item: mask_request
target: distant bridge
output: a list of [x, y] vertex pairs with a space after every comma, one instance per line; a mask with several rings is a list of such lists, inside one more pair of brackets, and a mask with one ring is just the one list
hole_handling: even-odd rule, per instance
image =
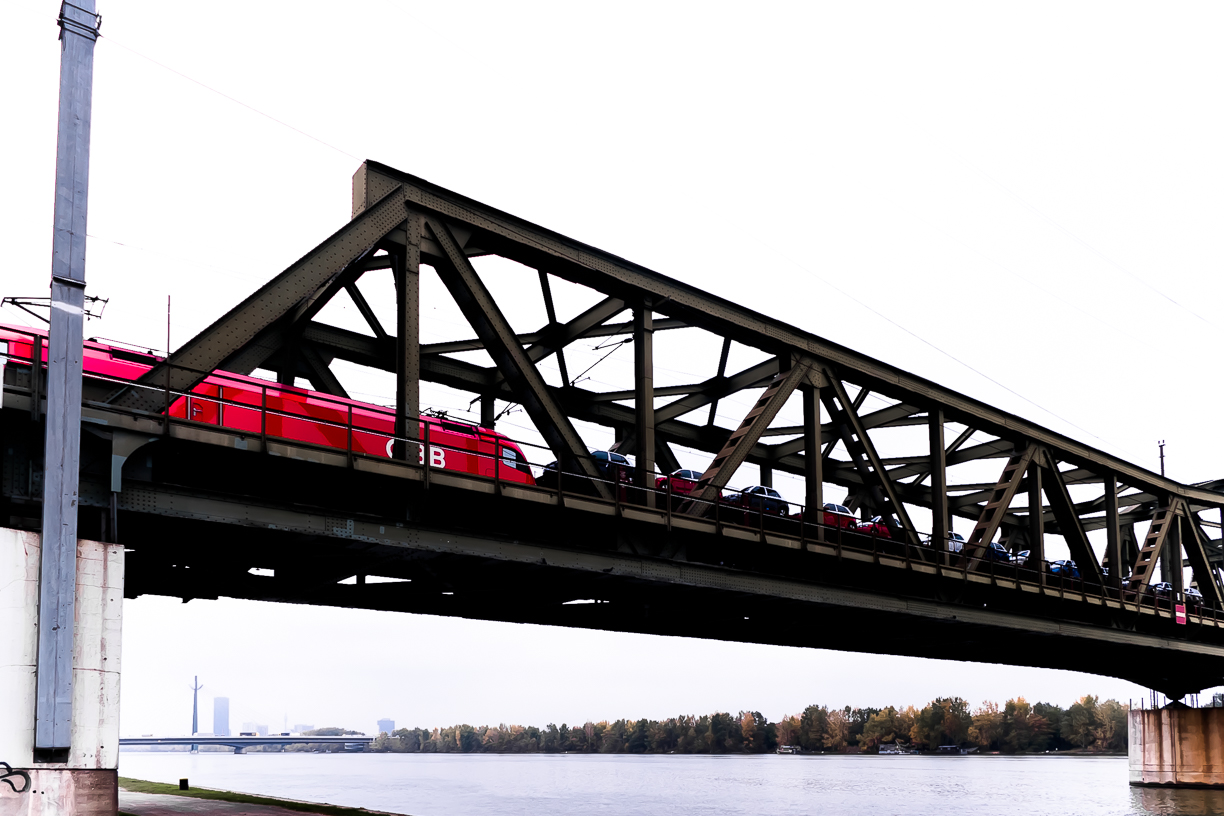
[[243, 736], [137, 737], [119, 738], [120, 747], [131, 746], [222, 746], [235, 748], [235, 753], [244, 753], [245, 748], [267, 745], [296, 745], [305, 744], [342, 745], [345, 751], [362, 751], [373, 742], [374, 738], [367, 736], [342, 736], [270, 735], [268, 736]]
[[[1224, 588], [1220, 576], [1220, 484], [1183, 484], [872, 358], [399, 171], [368, 161], [354, 177], [353, 220], [136, 381], [84, 384], [79, 510], [81, 537], [122, 542], [126, 550], [125, 596], [229, 597], [1055, 668], [1122, 677], [1176, 697], [1224, 682]], [[495, 400], [519, 404], [548, 446], [530, 456], [536, 468], [555, 459], [565, 477], [540, 487], [446, 469], [418, 450], [421, 381], [465, 392], [480, 404], [483, 428], [495, 424]], [[335, 359], [394, 374], [397, 390], [393, 458], [354, 451], [354, 414], [331, 424], [326, 446], [279, 431], [303, 417], [287, 415], [273, 383], [242, 404], [198, 389], [212, 372], [273, 371], [285, 387], [304, 377], [324, 401], [348, 396], [329, 366]], [[43, 372], [9, 364], [3, 387], [0, 512], [11, 526], [35, 530], [42, 515]], [[548, 322], [533, 333], [516, 333], [471, 260], [495, 254], [536, 271]], [[780, 470], [802, 478], [807, 521], [727, 508], [718, 497], [744, 463], [759, 465], [763, 486]], [[569, 378], [564, 353], [574, 341], [617, 335], [632, 339], [635, 376], [604, 391]], [[660, 331], [670, 342], [712, 334], [723, 345], [717, 369], [689, 385], [656, 384], [652, 344]], [[419, 343], [421, 265], [433, 267], [476, 336], [442, 343]], [[601, 472], [575, 422], [611, 428], [618, 452], [637, 457], [630, 491]], [[844, 487], [851, 511], [884, 517], [888, 538], [822, 525], [824, 485]], [[710, 456], [689, 502], [655, 489], [654, 472], [679, 468], [673, 444]], [[383, 327], [356, 283], [377, 269], [394, 277], [396, 326]], [[339, 328], [318, 318], [334, 297], [348, 298], [369, 325], [368, 333]], [[559, 280], [584, 288], [594, 304], [576, 316], [557, 316], [551, 288]], [[1080, 576], [1051, 572], [1044, 564], [1046, 537], [1064, 541]], [[735, 428], [715, 424], [719, 402], [740, 392], [754, 405]], [[952, 517], [974, 524], [961, 553], [948, 544]], [[203, 414], [168, 415], [166, 407], [192, 393]], [[991, 545], [1032, 554], [1026, 566], [999, 559]], [[1208, 397], [1170, 387], [1158, 397], [1170, 401]], [[758, 362], [729, 371], [731, 349]], [[540, 371], [539, 362], [554, 356], [562, 377]], [[1189, 566], [1200, 603], [1180, 583]], [[777, 421], [793, 397], [795, 424]], [[1015, 317], [1018, 336], [1038, 328]], [[366, 575], [399, 580], [367, 584]]]

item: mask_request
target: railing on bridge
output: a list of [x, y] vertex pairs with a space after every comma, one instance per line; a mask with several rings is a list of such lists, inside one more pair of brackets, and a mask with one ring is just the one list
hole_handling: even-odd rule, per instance
[[[506, 443], [552, 457], [547, 447], [472, 426], [472, 435], [490, 444], [491, 452], [450, 444], [431, 434], [432, 422], [422, 422], [420, 437], [400, 436], [379, 428], [394, 424], [396, 411], [296, 387], [218, 371], [204, 372], [171, 365], [219, 385], [216, 394], [174, 390], [167, 384], [160, 389], [120, 377], [86, 372], [92, 382], [159, 393], [164, 409], [156, 413], [85, 399], [84, 406], [158, 422], [167, 435], [173, 427], [201, 428], [239, 436], [257, 436], [265, 453], [270, 439], [321, 452], [344, 452], [349, 469], [362, 459], [389, 459], [393, 447], [404, 452], [400, 464], [420, 471], [423, 484], [429, 486], [432, 472], [441, 471], [492, 484], [495, 494], [503, 490], [506, 465]], [[840, 560], [848, 552], [867, 556], [878, 566], [884, 558], [911, 570], [917, 564], [935, 565], [942, 576], [980, 575], [996, 586], [1030, 584], [1060, 594], [1118, 602], [1137, 612], [1144, 609], [1177, 618], [1178, 599], [1147, 587], [1140, 593], [1122, 586], [1098, 584], [1051, 568], [1049, 561], [1036, 564], [986, 557], [974, 563], [967, 553], [950, 549], [961, 542], [926, 540], [917, 545], [880, 534], [885, 525], [873, 523], [868, 531], [825, 522], [824, 508], [817, 508], [813, 522], [805, 505], [725, 489], [717, 500], [707, 501], [676, 491], [670, 474], [652, 470], [645, 481], [613, 465], [616, 478], [595, 477], [525, 457], [532, 474], [550, 474], [549, 486], [516, 484], [516, 489], [550, 494], [562, 508], [570, 500], [607, 505], [619, 516], [627, 509], [659, 515], [669, 530], [676, 515], [712, 519], [716, 530], [755, 533], [763, 544], [772, 536], [797, 540], [801, 547], [823, 547]], [[1219, 626], [1224, 619], [1224, 610], [1186, 595], [1185, 621]], [[433, 465], [433, 450], [449, 451], [486, 461], [489, 467], [457, 472]], [[31, 397], [31, 413], [38, 411], [38, 383], [46, 380], [33, 370], [29, 389], [5, 381], [3, 390]], [[0, 357], [25, 368], [31, 360], [30, 351], [14, 353], [10, 347]], [[42, 349], [42, 334], [28, 331], [30, 349]], [[611, 499], [602, 499], [592, 487], [602, 483]], [[413, 457], [410, 450], [417, 446], [428, 453]], [[780, 512], [770, 512], [768, 504], [781, 505]], [[240, 398], [225, 396], [230, 386]], [[329, 437], [344, 443], [319, 443]], [[148, 354], [150, 363], [165, 361]], [[309, 394], [309, 405], [299, 399]], [[215, 419], [194, 419], [195, 414]]]

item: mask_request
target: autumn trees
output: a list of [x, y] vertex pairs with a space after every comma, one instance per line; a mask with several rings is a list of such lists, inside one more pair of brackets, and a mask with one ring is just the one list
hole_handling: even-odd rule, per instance
[[1009, 700], [1002, 706], [989, 700], [973, 711], [962, 697], [940, 697], [921, 708], [833, 708], [811, 705], [798, 715], [787, 715], [774, 724], [758, 711], [720, 712], [702, 716], [686, 715], [656, 721], [648, 719], [587, 722], [580, 726], [550, 724], [543, 728], [517, 725], [473, 726], [464, 724], [441, 729], [400, 729], [376, 739], [371, 750], [386, 752], [429, 753], [603, 753], [756, 754], [774, 751], [780, 745], [793, 745], [805, 752], [877, 751], [881, 745], [896, 744], [931, 752], [942, 746], [972, 747], [991, 752], [1018, 753], [1068, 750], [1120, 751], [1126, 748], [1126, 705], [1087, 695], [1066, 709], [1047, 703], [1029, 704], [1023, 697]]

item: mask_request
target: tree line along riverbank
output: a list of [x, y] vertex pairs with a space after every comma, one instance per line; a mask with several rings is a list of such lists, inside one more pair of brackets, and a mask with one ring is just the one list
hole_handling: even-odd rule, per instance
[[[1089, 695], [1066, 708], [1048, 703], [1029, 704], [1022, 696], [1002, 704], [987, 701], [975, 709], [960, 697], [937, 698], [924, 707], [841, 708], [813, 705], [773, 723], [757, 711], [717, 712], [706, 715], [685, 715], [662, 720], [632, 719], [543, 726], [462, 724], [432, 729], [403, 728], [379, 735], [368, 749], [377, 752], [408, 753], [668, 753], [697, 754], [762, 753], [775, 751], [779, 745], [792, 745], [806, 752], [878, 752], [880, 745], [897, 744], [922, 752], [949, 745], [1008, 753], [1031, 753], [1053, 751], [1117, 752], [1126, 750], [1126, 704]], [[336, 727], [307, 732], [314, 735], [356, 734]], [[303, 745], [284, 750], [318, 750], [341, 747]]]

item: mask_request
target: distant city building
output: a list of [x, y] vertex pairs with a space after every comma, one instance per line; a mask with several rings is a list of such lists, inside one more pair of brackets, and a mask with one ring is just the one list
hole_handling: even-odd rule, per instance
[[220, 736], [231, 736], [229, 725], [229, 699], [226, 697], [214, 697], [214, 719], [213, 734]]
[[267, 736], [269, 727], [265, 724], [259, 724], [252, 722], [245, 722], [242, 727], [242, 733], [254, 733], [260, 736]]
[[378, 729], [379, 733], [386, 733], [389, 735], [393, 733], [395, 729], [395, 722], [391, 719], [381, 719], [377, 721]]
[[315, 725], [297, 724], [293, 726], [292, 732], [300, 734], [310, 731], [315, 730]]

